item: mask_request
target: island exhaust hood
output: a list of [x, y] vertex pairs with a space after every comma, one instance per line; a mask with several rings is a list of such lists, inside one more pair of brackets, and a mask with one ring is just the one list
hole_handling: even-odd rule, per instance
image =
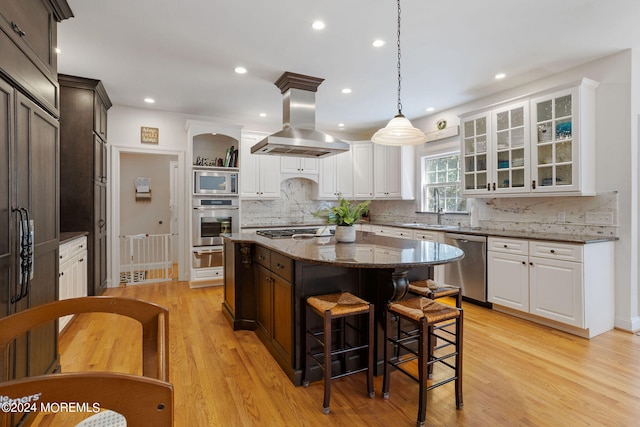
[[251, 147], [251, 153], [260, 154], [321, 158], [349, 151], [350, 145], [325, 133], [315, 130], [315, 92], [324, 79], [297, 74], [286, 71], [275, 83], [283, 95], [283, 130], [270, 135]]

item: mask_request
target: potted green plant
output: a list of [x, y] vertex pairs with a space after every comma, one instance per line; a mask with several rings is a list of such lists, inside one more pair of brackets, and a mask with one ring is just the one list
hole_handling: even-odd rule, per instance
[[371, 201], [365, 201], [355, 204], [339, 196], [338, 204], [329, 208], [318, 211], [314, 215], [325, 218], [329, 224], [335, 224], [336, 228], [335, 237], [338, 242], [355, 242], [355, 227], [352, 226], [364, 215], [368, 212]]

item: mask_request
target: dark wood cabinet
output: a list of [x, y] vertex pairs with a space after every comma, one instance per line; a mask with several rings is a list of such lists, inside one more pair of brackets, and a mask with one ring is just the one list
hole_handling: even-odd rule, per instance
[[61, 168], [60, 176], [61, 180], [60, 193], [61, 231], [87, 231], [88, 259], [88, 295], [98, 295], [105, 290], [107, 282], [107, 214], [106, 210], [107, 190], [107, 143], [106, 139], [107, 111], [112, 105], [105, 88], [99, 80], [65, 75], [60, 74], [59, 79], [60, 86]]
[[[58, 114], [59, 100], [55, 46], [57, 42], [57, 22], [74, 16], [65, 0], [0, 1], [0, 305], [0, 316], [4, 316], [56, 300], [58, 296], [59, 213], [59, 170], [60, 147]], [[59, 369], [57, 321], [46, 323], [33, 329], [13, 343], [10, 351], [9, 378], [18, 378], [49, 373]], [[22, 414], [14, 414], [11, 424], [26, 422]], [[32, 237], [21, 240], [21, 234]]]

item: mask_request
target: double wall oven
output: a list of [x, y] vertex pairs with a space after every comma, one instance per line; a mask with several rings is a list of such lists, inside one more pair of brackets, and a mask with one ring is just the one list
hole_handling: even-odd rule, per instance
[[192, 222], [192, 280], [223, 278], [223, 269], [224, 265], [223, 254], [223, 241], [221, 235], [227, 233], [239, 233], [239, 203], [237, 197], [193, 197]]

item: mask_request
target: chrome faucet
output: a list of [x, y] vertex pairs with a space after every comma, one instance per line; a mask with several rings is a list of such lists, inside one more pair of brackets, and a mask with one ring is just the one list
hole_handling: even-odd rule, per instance
[[437, 215], [437, 224], [441, 226], [443, 212], [443, 208], [441, 207], [439, 189], [436, 187], [434, 187], [434, 209]]

